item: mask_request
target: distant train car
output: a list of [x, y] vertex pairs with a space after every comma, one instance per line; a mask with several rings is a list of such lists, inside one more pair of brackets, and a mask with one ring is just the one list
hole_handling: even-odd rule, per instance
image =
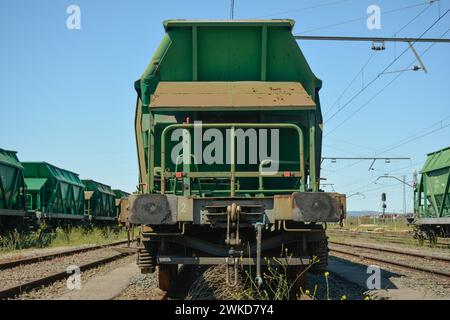
[[25, 169], [24, 173], [26, 188], [26, 201], [28, 210], [36, 213], [44, 219], [73, 220], [80, 220], [84, 219], [84, 195], [85, 187], [77, 174], [67, 170], [56, 167], [46, 162], [21, 162]]
[[110, 186], [100, 183], [90, 179], [82, 180], [86, 188], [84, 193], [85, 199], [85, 214], [89, 216], [92, 220], [108, 222], [106, 221], [115, 221], [117, 217], [115, 202], [116, 196], [112, 190]]
[[421, 177], [415, 188], [414, 195], [415, 210], [414, 211], [415, 238], [423, 238], [432, 241], [436, 241], [436, 237], [450, 237], [450, 194], [449, 190], [450, 182], [450, 146], [443, 149], [429, 154], [425, 163], [421, 171]]
[[[11, 151], [0, 148], [0, 229], [7, 230], [21, 225], [31, 227], [41, 220], [49, 221], [53, 224], [67, 223], [74, 224], [80, 223], [84, 220], [91, 220], [95, 223], [106, 224], [116, 223], [121, 212], [127, 209], [126, 203], [129, 193], [119, 190], [112, 190], [110, 186], [91, 180], [81, 180], [78, 174], [55, 166], [46, 162], [20, 162], [15, 151]], [[126, 218], [122, 224], [125, 225]]]
[[115, 193], [116, 197], [115, 201], [116, 209], [116, 214], [118, 218], [119, 221], [118, 221], [121, 226], [125, 226], [127, 223], [128, 213], [127, 209], [128, 203], [128, 198], [130, 194], [124, 191], [118, 189], [114, 189], [113, 192]]
[[0, 148], [0, 227], [12, 223], [16, 223], [21, 220], [22, 220], [26, 213], [25, 194], [24, 195], [25, 186], [23, 174], [24, 169], [17, 156], [15, 151], [11, 151]]

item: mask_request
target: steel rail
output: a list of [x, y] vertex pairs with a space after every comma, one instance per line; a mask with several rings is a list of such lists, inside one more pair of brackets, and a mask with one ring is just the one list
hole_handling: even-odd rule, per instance
[[[361, 231], [339, 230], [341, 229], [328, 229], [328, 232], [331, 232], [339, 234], [360, 235], [366, 236], [364, 235], [373, 236], [371, 235], [380, 236], [402, 239], [413, 239], [413, 233], [409, 231], [404, 233], [396, 232], [385, 231], [381, 232]], [[450, 238], [437, 237], [438, 240], [443, 241], [442, 243], [445, 244], [450, 244]]]
[[[436, 244], [432, 244], [425, 242], [422, 244], [416, 244], [412, 242], [409, 242], [408, 239], [397, 239], [390, 237], [382, 238], [384, 237], [364, 237], [363, 239], [373, 240], [372, 243], [381, 245], [386, 244], [387, 241], [392, 244], [396, 244], [408, 246], [412, 248], [434, 248], [447, 249], [449, 248], [449, 244], [444, 244], [438, 243]], [[351, 236], [349, 237], [343, 237], [346, 239], [356, 240], [360, 240], [361, 238], [357, 236]]]
[[8, 269], [16, 267], [20, 265], [24, 265], [52, 259], [58, 257], [63, 256], [67, 256], [79, 253], [91, 251], [109, 247], [113, 246], [127, 243], [127, 240], [123, 241], [119, 241], [107, 244], [105, 244], [88, 247], [79, 248], [62, 251], [50, 254], [43, 255], [20, 259], [3, 262], [0, 262], [0, 270]]
[[385, 259], [364, 254], [356, 253], [330, 247], [330, 251], [342, 254], [369, 260], [385, 263], [385, 264], [400, 267], [411, 270], [418, 271], [426, 272], [431, 274], [438, 275], [448, 278], [450, 278], [450, 272], [443, 271], [415, 265], [412, 265], [396, 261], [389, 260]]
[[[0, 299], [4, 299], [13, 298], [20, 294], [52, 283], [66, 278], [71, 275], [65, 271], [61, 271], [42, 278], [34, 280], [4, 289], [0, 289]], [[85, 271], [110, 262], [117, 260], [121, 258], [129, 255], [129, 253], [122, 253], [107, 258], [103, 258], [80, 266], [79, 265], [80, 271]]]
[[[380, 233], [361, 231], [343, 231], [332, 229], [328, 229], [326, 233], [332, 234], [337, 236], [341, 236], [355, 238], [359, 236], [364, 237], [375, 240], [380, 239], [382, 240], [385, 239], [402, 241], [405, 240], [418, 240], [414, 239], [411, 233], [394, 235], [394, 234], [384, 232]], [[450, 245], [449, 238], [443, 238], [437, 237], [438, 241], [435, 245], [441, 246], [446, 248]], [[396, 242], [399, 243], [406, 243], [404, 242]], [[425, 243], [429, 246], [431, 244]]]
[[409, 256], [417, 257], [430, 260], [435, 260], [450, 263], [450, 258], [441, 256], [431, 255], [414, 252], [408, 251], [402, 251], [390, 248], [373, 247], [371, 246], [355, 244], [339, 242], [335, 241], [329, 241], [330, 244], [334, 244], [343, 246], [347, 246], [351, 247], [371, 250], [375, 251], [391, 253]]

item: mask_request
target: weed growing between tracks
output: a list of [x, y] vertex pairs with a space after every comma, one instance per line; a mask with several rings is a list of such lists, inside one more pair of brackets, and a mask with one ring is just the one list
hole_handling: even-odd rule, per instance
[[15, 229], [0, 236], [0, 252], [7, 252], [17, 250], [32, 248], [44, 248], [51, 247], [72, 246], [85, 245], [89, 244], [96, 245], [126, 239], [126, 232], [116, 227], [105, 227], [101, 228], [95, 227], [71, 227], [71, 226], [52, 228], [42, 223], [36, 230], [19, 230]]
[[[308, 280], [306, 288], [295, 291], [293, 286], [294, 280], [287, 276], [287, 270], [283, 268], [271, 268], [272, 272], [264, 273], [265, 283], [263, 288], [259, 290], [250, 276], [246, 275], [251, 282], [244, 285], [245, 289], [232, 296], [231, 299], [246, 300], [250, 300], [254, 299], [261, 300], [363, 300], [367, 300], [371, 298], [365, 293], [365, 289], [344, 281], [336, 275], [326, 272], [319, 274], [308, 274]], [[312, 265], [310, 265], [304, 272], [308, 272]]]
[[293, 299], [306, 300], [361, 300], [366, 298], [365, 289], [361, 288], [342, 279], [338, 276], [327, 272], [319, 274], [309, 274], [306, 289], [300, 290], [295, 290], [293, 283], [311, 268], [313, 264], [318, 263], [317, 258], [313, 258], [313, 262], [309, 266], [305, 266], [303, 273], [299, 273], [296, 278], [292, 277], [287, 266], [283, 265], [280, 261], [262, 269], [262, 275], [264, 282], [263, 286], [258, 287], [255, 278], [254, 267], [246, 266], [239, 274], [239, 280], [237, 286], [232, 288], [226, 285], [225, 276], [225, 265], [221, 265], [208, 268], [197, 279], [191, 286], [185, 299], [192, 300], [285, 300]]
[[317, 257], [314, 257], [312, 262], [294, 277], [289, 277], [289, 260], [292, 256], [286, 252], [287, 256], [285, 258], [288, 264], [283, 264], [279, 259], [273, 258], [277, 265], [271, 265], [269, 259], [264, 258], [268, 265], [262, 275], [263, 279], [263, 284], [260, 288], [254, 280], [254, 275], [251, 269], [245, 270], [246, 277], [245, 279], [244, 290], [237, 292], [233, 298], [237, 300], [280, 300], [301, 299], [306, 298], [304, 292], [295, 290], [295, 283], [305, 276], [309, 269], [318, 262]]

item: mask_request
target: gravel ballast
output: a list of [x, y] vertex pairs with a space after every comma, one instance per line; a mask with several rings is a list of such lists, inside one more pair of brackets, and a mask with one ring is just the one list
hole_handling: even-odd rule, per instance
[[19, 285], [24, 283], [51, 275], [55, 273], [65, 271], [68, 267], [73, 265], [78, 266], [97, 260], [119, 255], [116, 251], [111, 248], [103, 248], [101, 249], [74, 254], [67, 256], [59, 256], [50, 260], [46, 260], [30, 264], [22, 265], [13, 268], [2, 270], [0, 270], [0, 290]]

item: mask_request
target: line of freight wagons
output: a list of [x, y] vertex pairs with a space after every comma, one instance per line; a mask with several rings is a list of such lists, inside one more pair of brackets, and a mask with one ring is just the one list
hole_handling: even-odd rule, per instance
[[0, 226], [14, 225], [25, 218], [33, 218], [65, 222], [85, 220], [95, 221], [99, 223], [110, 223], [117, 222], [122, 206], [129, 194], [120, 190], [112, 190], [110, 186], [91, 180], [81, 180], [78, 174], [57, 167], [45, 162], [20, 162], [15, 151], [9, 151], [0, 148]]

